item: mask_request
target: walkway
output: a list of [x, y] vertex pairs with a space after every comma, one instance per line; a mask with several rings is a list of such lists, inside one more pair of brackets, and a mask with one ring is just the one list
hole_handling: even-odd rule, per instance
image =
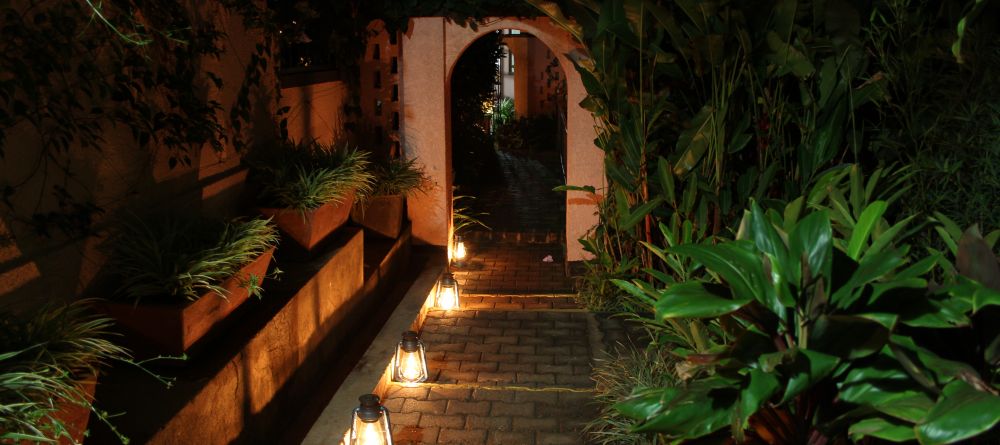
[[[430, 377], [428, 382], [412, 387], [390, 383], [384, 403], [391, 413], [395, 445], [435, 444], [439, 443], [537, 445], [578, 445], [586, 443], [580, 433], [583, 424], [594, 417], [596, 410], [589, 402], [593, 394], [593, 383], [590, 378], [592, 358], [603, 348], [595, 319], [574, 302], [571, 295], [563, 293], [509, 294], [495, 292], [472, 294], [463, 291], [460, 310], [429, 312], [420, 335], [426, 345]], [[517, 283], [522, 274], [540, 274], [548, 278], [531, 281], [540, 287], [563, 288], [569, 283], [562, 276], [548, 275], [542, 272], [553, 263], [543, 263], [534, 255], [530, 263], [488, 264], [493, 281], [481, 280], [468, 273], [456, 274], [461, 284], [472, 288], [476, 282], [502, 287], [507, 283]], [[514, 259], [521, 247], [512, 245], [494, 245], [480, 250], [474, 257], [476, 262], [507, 252]]]

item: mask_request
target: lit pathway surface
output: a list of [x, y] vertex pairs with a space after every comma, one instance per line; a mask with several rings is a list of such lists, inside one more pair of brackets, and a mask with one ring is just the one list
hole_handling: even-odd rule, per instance
[[590, 376], [592, 358], [601, 343], [596, 333], [596, 324], [588, 313], [574, 304], [568, 295], [473, 295], [462, 298], [462, 309], [450, 311], [430, 311], [420, 334], [427, 347], [429, 382], [413, 387], [389, 384], [384, 402], [391, 414], [395, 445], [451, 443], [473, 444], [552, 445], [577, 445], [586, 443], [580, 432], [583, 424], [595, 415], [591, 401], [593, 386]]
[[[563, 245], [559, 243], [489, 242], [475, 241], [468, 244], [470, 258], [460, 267], [455, 268], [454, 273], [461, 286], [463, 294], [551, 294], [558, 293], [571, 294], [573, 289], [572, 282], [565, 274]], [[578, 308], [571, 304], [560, 308]], [[542, 261], [547, 257], [551, 257], [551, 262]]]

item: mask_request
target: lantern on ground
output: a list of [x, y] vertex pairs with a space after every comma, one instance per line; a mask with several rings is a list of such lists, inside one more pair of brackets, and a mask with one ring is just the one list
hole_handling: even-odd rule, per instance
[[380, 403], [379, 397], [373, 394], [366, 394], [359, 397], [360, 405], [353, 410], [349, 445], [392, 445], [391, 433], [388, 412]]
[[454, 241], [453, 258], [457, 263], [461, 264], [465, 259], [467, 255], [467, 252], [465, 244], [461, 237], [456, 236]]
[[443, 278], [438, 283], [436, 299], [436, 306], [442, 309], [447, 310], [457, 309], [459, 306], [459, 286], [453, 275], [449, 272], [444, 274]]
[[408, 383], [419, 383], [425, 381], [428, 376], [425, 354], [425, 349], [416, 332], [412, 331], [407, 331], [402, 334], [402, 338], [397, 348], [394, 360], [393, 375], [393, 380], [397, 382]]

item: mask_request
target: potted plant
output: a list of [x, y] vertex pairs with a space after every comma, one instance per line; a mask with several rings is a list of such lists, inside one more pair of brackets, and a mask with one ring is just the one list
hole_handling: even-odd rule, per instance
[[391, 238], [398, 237], [403, 225], [404, 205], [406, 197], [422, 189], [430, 181], [421, 166], [417, 165], [415, 159], [406, 160], [401, 158], [389, 161], [386, 165], [379, 165], [374, 168], [374, 183], [369, 193], [358, 195], [357, 203], [351, 213], [352, 221], [376, 233]]
[[112, 361], [132, 361], [129, 352], [107, 339], [111, 319], [93, 317], [86, 312], [90, 302], [83, 300], [71, 304], [55, 306], [49, 305], [27, 313], [16, 313], [7, 308], [0, 317], [0, 443], [52, 442], [77, 444], [82, 442], [91, 411], [107, 423], [107, 417], [92, 405], [98, 370]]
[[369, 194], [373, 177], [369, 170], [368, 153], [345, 146], [339, 149], [313, 141], [297, 144], [285, 143], [271, 149], [260, 150], [248, 161], [252, 167], [252, 178], [259, 185], [258, 201], [260, 213], [274, 220], [279, 229], [308, 251], [312, 251], [321, 241], [346, 222], [355, 196]]
[[131, 218], [124, 224], [114, 239], [109, 267], [120, 285], [104, 308], [124, 328], [160, 353], [181, 354], [251, 295], [261, 297], [261, 286], [278, 240], [277, 232], [269, 220], [259, 218], [224, 221], [171, 216], [146, 219]]

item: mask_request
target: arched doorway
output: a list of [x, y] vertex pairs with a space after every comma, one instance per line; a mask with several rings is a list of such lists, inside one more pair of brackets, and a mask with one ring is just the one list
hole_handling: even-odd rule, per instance
[[453, 184], [456, 197], [454, 213], [466, 208], [466, 217], [474, 217], [484, 225], [470, 224], [461, 232], [468, 241], [510, 241], [529, 244], [547, 244], [556, 261], [561, 263], [565, 252], [565, 194], [552, 189], [566, 183], [565, 166], [566, 78], [555, 55], [535, 36], [517, 29], [504, 29], [483, 35], [467, 47], [456, 63], [450, 78], [450, 107]]
[[[604, 187], [603, 154], [594, 144], [596, 132], [592, 115], [578, 104], [587, 96], [581, 80], [567, 54], [579, 52], [579, 46], [569, 34], [546, 18], [530, 19], [507, 18], [487, 20], [474, 30], [452, 23], [441, 17], [414, 18], [401, 42], [402, 48], [400, 89], [401, 113], [401, 140], [407, 157], [416, 157], [436, 184], [434, 189], [416, 197], [408, 204], [415, 240], [429, 244], [445, 246], [449, 244], [451, 231], [451, 187], [453, 183], [449, 80], [459, 57], [469, 45], [485, 34], [504, 29], [518, 29], [537, 37], [556, 57], [560, 68], [566, 77], [566, 182], [575, 185], [593, 185], [599, 190]], [[601, 197], [583, 192], [570, 192], [565, 197], [565, 238], [567, 242], [567, 261], [584, 260], [588, 256], [576, 241], [597, 223], [596, 206]]]

